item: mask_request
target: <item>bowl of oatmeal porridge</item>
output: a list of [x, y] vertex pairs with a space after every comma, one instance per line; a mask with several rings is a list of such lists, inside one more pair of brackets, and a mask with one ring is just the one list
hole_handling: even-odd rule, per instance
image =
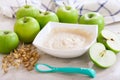
[[57, 57], [64, 58], [72, 58], [80, 56], [87, 52], [89, 48], [92, 44], [96, 42], [98, 31], [98, 26], [96, 25], [89, 25], [73, 24], [63, 23], [53, 22], [49, 22], [38, 34], [35, 39], [34, 38], [33, 45], [34, 45], [40, 50], [46, 53], [47, 54]]

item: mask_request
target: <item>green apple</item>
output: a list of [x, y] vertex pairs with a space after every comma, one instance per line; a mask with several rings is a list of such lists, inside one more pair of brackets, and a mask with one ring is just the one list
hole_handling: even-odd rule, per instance
[[92, 25], [93, 24], [98, 25], [98, 36], [100, 33], [104, 28], [104, 19], [102, 15], [96, 12], [89, 12], [85, 14], [80, 17], [79, 22], [81, 24], [91, 24]]
[[14, 26], [14, 30], [17, 34], [20, 40], [24, 42], [25, 43], [31, 43], [34, 39], [40, 30], [40, 28], [39, 24], [36, 19], [35, 19], [32, 17], [24, 17], [19, 19], [15, 22]]
[[37, 16], [39, 14], [39, 10], [37, 8], [30, 5], [26, 5], [18, 9], [18, 11], [16, 13], [16, 18], [18, 19], [26, 16], [27, 17], [28, 16], [36, 18], [36, 14]]
[[9, 53], [17, 47], [19, 43], [19, 39], [16, 33], [11, 31], [0, 31], [0, 53]]
[[98, 66], [102, 68], [107, 68], [113, 65], [116, 61], [116, 56], [114, 52], [110, 50], [106, 50], [104, 45], [101, 43], [96, 43], [94, 44], [90, 47], [89, 54], [90, 57], [93, 62], [94, 63]]
[[104, 29], [103, 31], [102, 29], [100, 36], [98, 38], [98, 42], [102, 42], [101, 43], [105, 44], [106, 48], [107, 48], [115, 52], [116, 53], [120, 52], [120, 42], [119, 38], [116, 34], [111, 31]]
[[56, 13], [58, 17], [60, 22], [67, 23], [78, 23], [78, 20], [79, 14], [77, 10], [76, 8], [75, 10], [75, 8], [68, 5], [69, 6], [62, 6], [58, 8]]
[[48, 11], [44, 11], [46, 12], [39, 12], [39, 13], [36, 18], [39, 23], [42, 29], [49, 21], [55, 22], [59, 22], [59, 20], [56, 14], [52, 12]]

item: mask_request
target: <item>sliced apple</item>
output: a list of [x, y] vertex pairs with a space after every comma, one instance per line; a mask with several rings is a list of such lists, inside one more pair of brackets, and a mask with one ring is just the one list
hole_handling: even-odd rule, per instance
[[92, 45], [89, 51], [89, 53], [90, 57], [93, 62], [94, 63], [100, 67], [105, 68], [112, 66], [116, 61], [116, 56], [114, 52], [110, 50], [106, 50], [104, 45], [101, 43], [96, 43]]
[[98, 41], [103, 43], [104, 45], [105, 43], [106, 48], [107, 48], [115, 52], [116, 53], [120, 52], [120, 41], [117, 35], [114, 33], [108, 30], [104, 30], [106, 29], [102, 30], [102, 31], [98, 39]]

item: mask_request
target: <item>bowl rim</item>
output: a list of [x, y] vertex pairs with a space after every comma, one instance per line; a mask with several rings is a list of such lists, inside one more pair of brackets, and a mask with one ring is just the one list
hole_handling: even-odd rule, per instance
[[[98, 32], [98, 25], [93, 25], [79, 24], [75, 24], [67, 23], [53, 22], [48, 22], [45, 27], [39, 32], [35, 38], [32, 44], [38, 48], [41, 49], [41, 48], [54, 51], [57, 52], [67, 52], [74, 51], [87, 50], [95, 41], [96, 43]], [[94, 27], [95, 29], [95, 33], [96, 33], [94, 37], [91, 41], [91, 42], [88, 43], [90, 44], [86, 44], [88, 45], [81, 48], [73, 49], [54, 49], [47, 47], [43, 47], [45, 46], [40, 45], [37, 43], [39, 38], [38, 38], [43, 30], [48, 27], [46, 27], [47, 26], [52, 23], [53, 24], [61, 24], [65, 25], [63, 24], [68, 25], [73, 25], [86, 26], [86, 27], [89, 26], [96, 26]], [[76, 26], [76, 28], [77, 28], [77, 27]]]

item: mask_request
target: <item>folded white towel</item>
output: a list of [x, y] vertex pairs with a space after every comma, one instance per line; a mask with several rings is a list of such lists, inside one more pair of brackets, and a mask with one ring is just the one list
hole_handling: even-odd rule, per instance
[[[98, 12], [104, 16], [105, 22], [107, 24], [108, 24], [120, 21], [120, 0], [53, 0], [43, 1], [46, 3], [44, 3], [39, 0], [27, 0], [28, 2], [28, 4], [32, 5], [40, 9], [47, 9], [51, 11], [55, 12], [55, 11], [59, 6], [63, 5], [63, 2], [74, 7], [79, 10], [79, 14], [80, 16], [88, 12]], [[15, 13], [20, 6], [25, 5], [25, 0], [3, 0], [3, 1], [1, 0], [0, 3], [0, 12], [1, 14], [11, 18], [15, 17]], [[14, 1], [14, 5], [13, 2], [13, 1]]]
[[10, 18], [14, 18], [15, 16], [16, 11], [22, 6], [26, 4], [26, 2], [24, 1], [27, 1], [27, 4], [34, 6], [38, 8], [40, 8], [41, 4], [41, 1], [40, 0], [0, 0], [0, 14], [4, 15], [5, 16]]
[[48, 7], [49, 10], [56, 10], [54, 9], [62, 5], [63, 5], [63, 2], [66, 4], [70, 5], [74, 7], [79, 10], [79, 12], [80, 16], [88, 12], [98, 12], [104, 16], [105, 22], [107, 24], [108, 24], [120, 21], [120, 0], [83, 0], [85, 1], [81, 0], [51, 0], [53, 1], [52, 5], [54, 5], [54, 8], [52, 7]]

